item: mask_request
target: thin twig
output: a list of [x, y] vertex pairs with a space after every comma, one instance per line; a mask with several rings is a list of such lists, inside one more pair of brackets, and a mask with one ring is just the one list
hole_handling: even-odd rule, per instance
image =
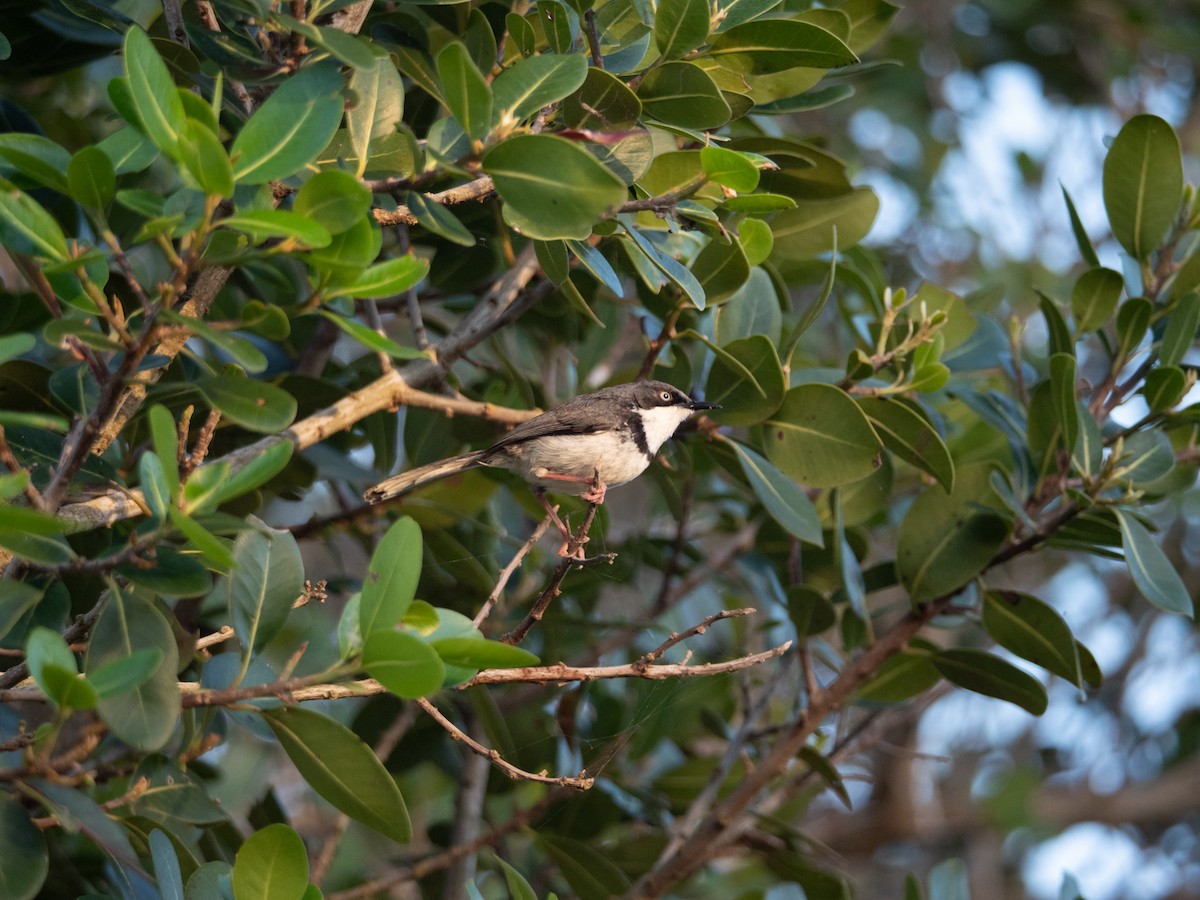
[[645, 654], [633, 664], [635, 667], [644, 668], [661, 658], [672, 647], [693, 636], [703, 635], [713, 623], [726, 619], [748, 616], [756, 612], [755, 608], [746, 607], [732, 610], [723, 610], [707, 617], [699, 623], [679, 633], [673, 633], [657, 647]]
[[502, 595], [503, 591], [511, 577], [519, 567], [524, 557], [545, 533], [552, 522], [551, 516], [547, 515], [499, 573], [496, 584], [476, 615], [472, 623], [474, 627], [479, 628], [483, 622], [487, 618]]
[[464, 744], [475, 753], [489, 760], [512, 780], [524, 780], [566, 787], [581, 791], [590, 789], [594, 783], [594, 779], [581, 772], [579, 776], [550, 777], [544, 772], [538, 773], [528, 772], [504, 760], [497, 750], [484, 747], [456, 726], [448, 719], [430, 702], [422, 697], [415, 701], [419, 706], [450, 734], [453, 739]]

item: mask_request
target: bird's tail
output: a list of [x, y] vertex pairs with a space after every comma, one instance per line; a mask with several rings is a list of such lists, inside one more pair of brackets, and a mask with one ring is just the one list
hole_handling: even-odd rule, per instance
[[479, 464], [484, 454], [480, 450], [442, 460], [401, 473], [385, 480], [368, 489], [364, 494], [366, 501], [373, 504], [383, 502], [429, 482], [460, 472]]

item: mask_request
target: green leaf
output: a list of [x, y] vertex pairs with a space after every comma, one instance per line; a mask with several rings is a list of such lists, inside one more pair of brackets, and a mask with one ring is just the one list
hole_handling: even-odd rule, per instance
[[410, 517], [402, 517], [391, 526], [380, 541], [372, 555], [363, 584], [360, 611], [360, 632], [366, 638], [378, 630], [390, 630], [400, 621], [411, 604], [420, 575], [422, 560], [422, 539], [420, 527]]
[[419, 359], [428, 358], [426, 354], [416, 349], [403, 346], [361, 323], [333, 313], [324, 309], [318, 309], [317, 312], [333, 323], [341, 330], [369, 349], [386, 354], [397, 359]]
[[151, 602], [110, 585], [107, 601], [91, 634], [84, 669], [89, 677], [115, 661], [127, 658], [136, 651], [148, 649], [157, 650], [162, 657], [149, 678], [133, 689], [114, 696], [101, 697], [97, 706], [99, 714], [117, 737], [138, 750], [153, 751], [160, 749], [170, 740], [180, 716], [181, 702], [176, 676], [178, 669], [178, 651], [173, 631], [162, 613]]
[[553, 860], [576, 896], [583, 900], [598, 900], [625, 895], [630, 887], [630, 881], [621, 869], [597, 850], [594, 844], [543, 831], [536, 834], [535, 840]]
[[566, 5], [555, 0], [540, 0], [537, 6], [537, 11], [542, 23], [545, 36], [550, 50], [556, 54], [562, 55], [569, 53], [573, 38], [570, 14]]
[[575, 143], [552, 135], [526, 134], [512, 137], [489, 150], [482, 159], [483, 170], [493, 178], [498, 192], [504, 201], [507, 220], [517, 231], [529, 237], [546, 240], [558, 238], [586, 239], [597, 222], [612, 215], [626, 199], [627, 189], [622, 181]]
[[800, 760], [807, 765], [812, 772], [816, 773], [839, 798], [847, 809], [852, 809], [851, 800], [838, 770], [829, 759], [813, 746], [809, 745], [802, 748], [797, 755]]
[[163, 472], [166, 482], [168, 495], [173, 501], [180, 496], [180, 486], [178, 470], [179, 444], [175, 422], [169, 410], [159, 404], [153, 404], [148, 411], [148, 419], [154, 451], [163, 465]]
[[742, 469], [755, 493], [773, 519], [799, 540], [818, 546], [823, 546], [823, 536], [819, 515], [805, 492], [793, 481], [756, 453], [734, 441], [728, 441], [736, 453]]
[[715, 129], [729, 121], [731, 114], [730, 106], [709, 74], [693, 63], [680, 61], [666, 63], [650, 70], [638, 85], [637, 95], [642, 105], [644, 115], [664, 123], [682, 128], [702, 130]]
[[776, 412], [783, 400], [786, 389], [786, 379], [774, 345], [766, 335], [757, 334], [749, 337], [731, 341], [723, 346], [716, 355], [706, 383], [705, 395], [708, 400], [720, 404], [721, 408], [709, 414], [719, 423], [733, 425], [756, 425]]
[[470, 669], [521, 667], [536, 665], [539, 661], [537, 656], [521, 648], [478, 637], [466, 636], [436, 638], [431, 640], [429, 645], [436, 651], [446, 665]]
[[185, 121], [179, 141], [179, 154], [187, 172], [206, 195], [218, 197], [232, 197], [234, 187], [232, 165], [228, 155], [216, 134], [205, 124], [190, 118]]
[[25, 507], [20, 507], [7, 503], [0, 503], [0, 547], [5, 547], [16, 555], [34, 562], [50, 566], [68, 565], [75, 557], [74, 552], [61, 536], [66, 523], [56, 518]]
[[1186, 376], [1182, 368], [1160, 366], [1147, 373], [1141, 391], [1151, 411], [1158, 412], [1170, 410], [1180, 401], [1187, 386]]
[[1180, 297], [1169, 317], [1162, 336], [1159, 353], [1160, 365], [1168, 367], [1178, 366], [1195, 341], [1197, 329], [1200, 325], [1200, 294], [1191, 292]]
[[350, 282], [338, 284], [330, 289], [328, 293], [333, 296], [346, 296], [358, 299], [383, 299], [401, 294], [418, 284], [428, 273], [429, 261], [410, 254], [406, 254], [369, 266]]
[[371, 216], [362, 216], [351, 227], [335, 235], [329, 245], [311, 251], [305, 256], [311, 267], [317, 271], [330, 273], [339, 279], [354, 279], [379, 256], [382, 243], [382, 230]]
[[493, 107], [493, 90], [475, 64], [465, 46], [461, 42], [454, 41], [446, 45], [438, 54], [436, 63], [445, 103], [464, 130], [473, 140], [482, 140], [490, 131], [494, 124]]
[[280, 707], [260, 712], [285, 751], [304, 779], [319, 795], [350, 817], [399, 843], [406, 843], [411, 839], [412, 829], [405, 803], [395, 781], [369, 747], [348, 728], [321, 714], [299, 707]]
[[1048, 700], [1045, 688], [1034, 678], [1025, 672], [1000, 658], [982, 651], [970, 649], [949, 649], [937, 652], [933, 657], [933, 662], [938, 671], [951, 683], [970, 691], [1010, 702], [1035, 715], [1041, 715], [1047, 708]]
[[11, 179], [16, 172], [40, 185], [49, 187], [61, 193], [69, 195], [70, 191], [68, 176], [71, 154], [57, 143], [39, 134], [11, 132], [0, 134], [0, 177]]
[[295, 418], [297, 406], [295, 398], [281, 389], [268, 383], [230, 374], [205, 377], [194, 382], [195, 387], [212, 407], [221, 411], [224, 418], [249, 430], [268, 434], [278, 432], [289, 426]]
[[358, 160], [355, 174], [361, 178], [365, 174], [373, 143], [395, 133], [402, 120], [404, 104], [404, 89], [399, 73], [387, 55], [377, 55], [374, 66], [355, 68], [351, 75], [350, 87], [358, 99], [357, 104], [346, 111], [346, 120], [351, 142]]
[[133, 584], [167, 597], [191, 597], [209, 593], [213, 580], [204, 565], [194, 554], [183, 554], [172, 546], [160, 544], [156, 549], [153, 564], [148, 567], [140, 563], [132, 563], [116, 567], [116, 573]]
[[445, 205], [431, 200], [419, 192], [409, 192], [406, 196], [406, 204], [420, 225], [432, 233], [461, 246], [471, 247], [477, 243], [476, 238]]
[[723, 186], [740, 193], [751, 192], [758, 186], [760, 173], [758, 167], [746, 154], [713, 145], [700, 149], [701, 159], [709, 179]]
[[[771, 223], [774, 239], [773, 257], [791, 261], [809, 259], [824, 253], [853, 246], [866, 236], [874, 222], [879, 210], [879, 198], [870, 188], [856, 188], [832, 197], [816, 199], [797, 199], [792, 207], [776, 215]], [[755, 211], [753, 201], [763, 195], [756, 194], [739, 197], [724, 204], [730, 209]]]
[[536, 258], [544, 274], [554, 285], [560, 285], [569, 279], [570, 271], [570, 261], [566, 243], [562, 241], [536, 241], [534, 246]]
[[492, 85], [496, 109], [514, 122], [523, 121], [547, 106], [561, 100], [579, 89], [589, 75], [589, 68], [584, 55], [577, 54], [543, 54], [519, 59], [495, 79]]
[[677, 59], [707, 41], [710, 19], [709, 0], [658, 0], [653, 30], [654, 42], [663, 60]]
[[44, 694], [58, 706], [65, 706], [66, 693], [70, 690], [60, 679], [47, 679], [47, 668], [54, 667], [72, 677], [78, 673], [78, 667], [74, 656], [63, 638], [58, 632], [38, 625], [30, 632], [25, 645], [26, 660], [31, 675]]
[[1143, 297], [1128, 298], [1119, 308], [1117, 316], [1117, 332], [1119, 344], [1117, 354], [1119, 358], [1125, 358], [1133, 352], [1145, 336], [1149, 328], [1155, 305], [1148, 299]]
[[929, 652], [902, 650], [886, 661], [874, 676], [865, 683], [856, 694], [856, 700], [863, 702], [888, 704], [900, 702], [929, 690], [938, 682], [940, 677]]
[[94, 687], [99, 699], [113, 698], [129, 692], [146, 683], [157, 671], [162, 661], [162, 651], [154, 646], [133, 651], [128, 657], [111, 659], [87, 674], [87, 681]]
[[716, 238], [707, 243], [692, 261], [690, 266], [693, 276], [700, 282], [707, 304], [716, 304], [727, 300], [743, 287], [750, 277], [750, 266], [738, 240], [731, 237], [727, 244]]
[[[330, 169], [318, 173], [308, 179], [296, 194], [293, 204], [295, 214], [320, 227], [331, 236], [345, 232], [369, 213], [372, 198], [371, 191], [357, 178], [345, 171]], [[323, 243], [309, 242], [311, 246], [322, 247], [328, 244], [328, 240]]]
[[641, 254], [657, 269], [663, 273], [683, 291], [697, 308], [703, 310], [705, 306], [705, 297], [703, 288], [693, 274], [674, 258], [658, 249], [649, 238], [633, 225], [631, 217], [622, 215], [620, 219], [621, 226]]
[[148, 840], [151, 853], [156, 884], [162, 900], [185, 900], [185, 892], [179, 860], [171, 840], [163, 830], [155, 828], [150, 834]]
[[774, 416], [764, 424], [764, 443], [767, 457], [784, 473], [799, 483], [814, 487], [833, 487], [854, 482], [872, 474], [877, 467], [877, 456], [882, 444], [861, 409], [843, 390], [831, 385], [815, 383], [795, 387], [788, 391]]
[[858, 57], [841, 41], [831, 33], [811, 23], [784, 19], [772, 19], [748, 22], [720, 33], [707, 55], [745, 75], [771, 73], [802, 67], [827, 69], [858, 63]]
[[39, 204], [29, 196], [7, 182], [0, 180], [0, 241], [9, 252], [60, 261], [68, 259], [66, 238], [56, 220]]
[[93, 144], [82, 149], [73, 156], [67, 170], [67, 176], [71, 196], [84, 206], [98, 210], [104, 209], [114, 197], [116, 181], [113, 165], [108, 156]]
[[770, 256], [774, 240], [773, 233], [769, 225], [761, 219], [755, 218], [747, 218], [738, 224], [738, 238], [749, 264], [752, 268], [762, 263]]
[[1114, 507], [1113, 512], [1119, 522], [1125, 559], [1134, 582], [1140, 592], [1153, 604], [1164, 611], [1193, 618], [1194, 614], [1193, 602], [1175, 567], [1144, 526], [1128, 511]]
[[267, 826], [251, 835], [237, 851], [232, 874], [232, 885], [234, 900], [284, 900], [289, 897], [298, 900], [305, 893], [309, 880], [309, 861], [303, 839], [289, 826], [277, 823]]
[[562, 101], [561, 110], [565, 122], [575, 128], [618, 131], [635, 127], [642, 113], [642, 105], [636, 94], [620, 78], [602, 69], [586, 67], [586, 77], [578, 90]]
[[332, 240], [332, 235], [316, 216], [310, 217], [298, 210], [294, 211], [268, 209], [248, 211], [219, 220], [216, 224], [249, 235], [256, 243], [271, 239], [281, 238], [293, 241], [302, 248], [316, 248], [328, 246]]
[[500, 865], [505, 876], [506, 884], [511, 900], [537, 900], [537, 894], [525, 878], [514, 868], [497, 855], [496, 860]]
[[362, 649], [362, 666], [370, 676], [378, 681], [393, 694], [404, 699], [413, 699], [430, 695], [441, 687], [445, 679], [445, 667], [441, 658], [431, 646], [413, 635], [386, 629], [378, 629], [368, 636]]
[[1076, 282], [1072, 292], [1071, 305], [1078, 333], [1097, 330], [1108, 322], [1114, 311], [1124, 286], [1124, 281], [1120, 273], [1110, 269], [1097, 267], [1090, 269], [1082, 274]]
[[313, 66], [302, 69], [282, 84], [254, 113], [235, 138], [231, 151], [234, 178], [240, 184], [261, 184], [293, 175], [314, 160], [329, 143], [338, 127], [343, 116], [342, 79], [336, 69], [328, 66]]
[[1008, 538], [1012, 523], [997, 511], [1003, 507], [990, 482], [990, 464], [978, 463], [957, 468], [954, 492], [948, 493], [939, 487], [929, 488], [919, 495], [907, 512], [900, 526], [897, 544], [897, 566], [901, 581], [914, 604], [945, 595], [961, 588], [982, 571]]
[[47, 876], [49, 867], [48, 853], [42, 832], [33, 824], [28, 814], [15, 797], [6, 791], [0, 794], [0, 895], [13, 900], [30, 900], [37, 896]]
[[1063, 187], [1062, 192], [1067, 208], [1073, 233], [1083, 261], [1093, 268], [1099, 267], [1100, 263], [1073, 202], [1065, 187]]
[[143, 131], [160, 150], [172, 158], [179, 158], [178, 146], [186, 121], [183, 105], [169, 71], [147, 34], [139, 27], [133, 26], [126, 32], [124, 44], [125, 69], [131, 101], [139, 121], [130, 124], [140, 125]]
[[159, 522], [165, 522], [167, 515], [167, 510], [172, 503], [162, 462], [152, 450], [143, 453], [139, 462], [139, 481], [145, 500], [154, 518]]
[[952, 458], [943, 440], [916, 404], [902, 398], [867, 398], [859, 398], [858, 403], [886, 448], [905, 461], [934, 477], [948, 493], [953, 491], [955, 471]]
[[170, 521], [185, 537], [211, 568], [221, 572], [229, 572], [234, 564], [232, 553], [221, 541], [190, 516], [173, 506], [169, 510]]
[[295, 448], [292, 442], [284, 440], [271, 445], [234, 474], [224, 479], [217, 489], [214, 505], [220, 505], [230, 500], [248, 493], [266, 483], [283, 469], [291, 459]]
[[233, 624], [247, 657], [267, 643], [281, 630], [294, 603], [302, 591], [304, 579], [304, 568], [297, 542], [290, 532], [261, 527], [250, 527], [238, 535], [233, 546], [234, 568], [225, 581], [223, 594]]
[[832, 603], [825, 595], [813, 588], [800, 584], [789, 585], [787, 592], [788, 615], [796, 630], [798, 637], [803, 638], [811, 637], [821, 633], [832, 627], [837, 621], [836, 611]]
[[4, 596], [0, 598], [0, 638], [6, 637], [28, 612], [38, 605], [44, 594], [44, 589], [22, 582], [8, 581], [5, 586]]
[[1051, 355], [1060, 353], [1065, 354], [1073, 354], [1074, 342], [1062, 313], [1055, 302], [1048, 296], [1039, 292], [1039, 308], [1046, 323], [1049, 340], [1049, 351]]
[[1014, 591], [989, 591], [984, 597], [983, 622], [988, 634], [1001, 646], [1015, 654], [1078, 686], [1083, 686], [1076, 641], [1067, 623], [1055, 609], [1032, 595]]
[[1103, 166], [1103, 196], [1113, 234], [1129, 254], [1139, 260], [1145, 260], [1164, 238], [1179, 208], [1183, 186], [1182, 158], [1178, 138], [1170, 125], [1159, 117], [1145, 114], [1133, 117], [1124, 125], [1111, 144]]
[[1080, 427], [1075, 391], [1076, 387], [1076, 362], [1074, 356], [1066, 353], [1056, 353], [1050, 357], [1050, 388], [1055, 417], [1062, 436], [1063, 448], [1070, 452], [1074, 450]]

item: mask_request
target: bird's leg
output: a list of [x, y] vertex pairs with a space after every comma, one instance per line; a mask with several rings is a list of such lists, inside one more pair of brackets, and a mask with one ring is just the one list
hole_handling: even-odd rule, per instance
[[[570, 545], [574, 537], [557, 513], [546, 497], [543, 489], [535, 487], [533, 492], [559, 530], [563, 538], [563, 543], [558, 552], [559, 557], [567, 558], [571, 557]], [[583, 557], [583, 545], [588, 539], [585, 534], [580, 542], [575, 555], [581, 558]]]
[[554, 480], [587, 485], [587, 489], [581, 494], [582, 499], [589, 503], [600, 504], [604, 502], [607, 487], [600, 477], [599, 471], [597, 468], [591, 477], [573, 475], [557, 473], [545, 470], [535, 471], [536, 476], [540, 479]]

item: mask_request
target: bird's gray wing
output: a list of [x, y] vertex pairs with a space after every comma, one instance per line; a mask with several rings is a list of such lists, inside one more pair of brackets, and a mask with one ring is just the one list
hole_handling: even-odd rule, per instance
[[553, 411], [536, 417], [517, 426], [485, 451], [484, 456], [538, 438], [550, 436], [572, 434], [593, 434], [609, 430], [615, 427], [615, 423], [596, 421], [595, 410], [588, 404], [575, 402], [584, 398], [574, 398]]

